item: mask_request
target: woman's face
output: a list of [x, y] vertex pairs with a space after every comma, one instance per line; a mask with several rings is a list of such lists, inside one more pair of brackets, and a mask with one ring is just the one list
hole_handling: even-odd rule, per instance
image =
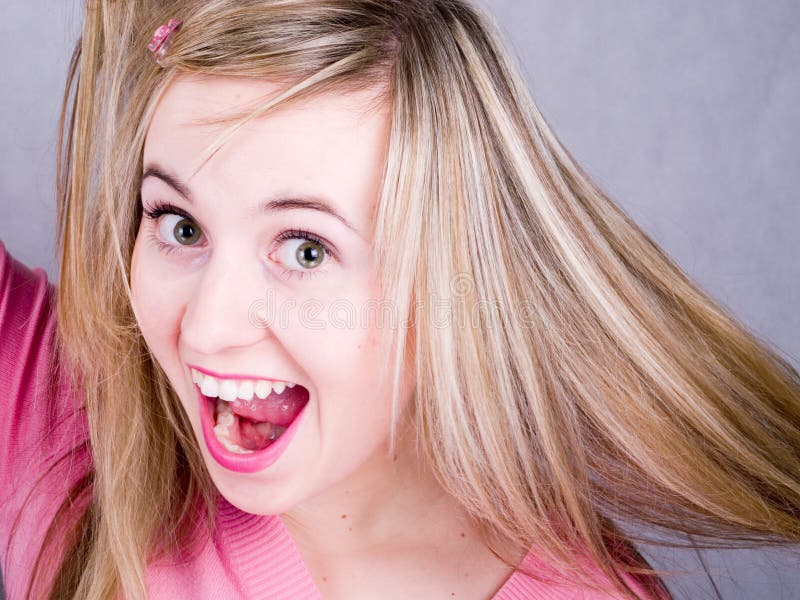
[[[365, 316], [381, 297], [371, 256], [372, 208], [377, 200], [389, 130], [387, 107], [366, 112], [370, 91], [320, 96], [251, 121], [192, 177], [203, 151], [222, 128], [200, 124], [198, 120], [234, 112], [279, 88], [260, 80], [182, 77], [173, 83], [159, 102], [146, 137], [141, 197], [144, 213], [133, 250], [131, 283], [137, 320], [155, 358], [167, 374], [189, 418], [212, 479], [225, 497], [239, 508], [259, 514], [279, 514], [376, 463], [368, 460], [384, 449], [390, 424], [390, 378], [379, 388], [377, 377], [381, 358], [376, 351], [380, 329]], [[226, 449], [213, 432], [216, 404], [231, 415], [221, 418], [234, 450]], [[240, 452], [261, 447], [271, 432], [281, 452]], [[204, 378], [197, 385], [191, 366], [217, 376], [218, 391]], [[409, 375], [404, 378], [401, 410], [411, 394]], [[243, 400], [231, 401], [237, 395], [254, 398], [252, 407]], [[203, 432], [203, 409], [209, 415]], [[226, 399], [210, 400], [215, 393]]]

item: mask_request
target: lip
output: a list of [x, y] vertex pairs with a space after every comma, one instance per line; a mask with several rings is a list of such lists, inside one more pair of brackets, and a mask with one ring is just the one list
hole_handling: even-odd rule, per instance
[[200, 372], [206, 375], [221, 379], [242, 380], [263, 380], [287, 383], [297, 383], [291, 381], [256, 375], [238, 374], [226, 374], [215, 372], [205, 368], [200, 367], [196, 365], [187, 363], [187, 366]]
[[277, 440], [264, 449], [256, 452], [244, 454], [235, 453], [228, 450], [219, 442], [213, 432], [213, 412], [206, 398], [195, 384], [194, 386], [199, 407], [203, 437], [211, 455], [221, 466], [229, 470], [240, 473], [254, 473], [267, 468], [277, 461], [286, 449], [294, 436], [306, 411], [309, 403], [307, 402], [295, 419]]

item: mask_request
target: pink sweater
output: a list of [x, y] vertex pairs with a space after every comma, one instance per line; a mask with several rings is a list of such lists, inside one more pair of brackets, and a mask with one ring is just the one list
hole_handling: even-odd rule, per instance
[[[36, 554], [50, 521], [70, 484], [88, 472], [92, 463], [87, 447], [79, 444], [88, 438], [85, 414], [79, 407], [78, 396], [68, 383], [65, 367], [54, 354], [55, 315], [52, 311], [55, 289], [41, 268], [30, 269], [12, 257], [0, 241], [0, 397], [3, 403], [0, 424], [0, 561], [8, 600], [22, 598]], [[260, 516], [244, 512], [221, 499], [213, 538], [208, 540], [199, 556], [188, 564], [149, 566], [147, 578], [150, 598], [168, 600], [179, 598], [212, 599], [309, 599], [322, 597], [294, 542], [278, 516]], [[552, 600], [598, 600], [610, 597], [568, 585], [545, 585], [515, 571], [491, 600], [547, 599]], [[34, 483], [59, 456], [67, 457], [53, 468], [34, 490]], [[6, 546], [17, 514], [21, 515], [17, 531]], [[535, 569], [536, 559], [530, 552], [523, 564]], [[644, 590], [638, 582], [628, 579], [637, 590]]]

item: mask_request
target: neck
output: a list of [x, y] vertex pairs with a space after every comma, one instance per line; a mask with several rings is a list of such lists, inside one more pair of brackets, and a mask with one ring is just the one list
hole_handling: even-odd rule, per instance
[[435, 531], [459, 526], [464, 513], [456, 501], [446, 493], [430, 471], [424, 468], [424, 462], [417, 449], [413, 433], [405, 426], [393, 454], [389, 452], [389, 439], [352, 476], [280, 516], [301, 550], [317, 553], [354, 553], [372, 548], [389, 540], [393, 542], [414, 542], [413, 537], [430, 540]]

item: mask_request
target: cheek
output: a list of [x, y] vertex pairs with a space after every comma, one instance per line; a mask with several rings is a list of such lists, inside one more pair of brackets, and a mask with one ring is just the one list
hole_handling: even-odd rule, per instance
[[[391, 404], [392, 378], [389, 373], [381, 380], [380, 375], [385, 357], [379, 352], [379, 336], [385, 332], [377, 326], [355, 319], [356, 327], [333, 326], [331, 319], [325, 319], [327, 327], [318, 331], [305, 330], [306, 338], [302, 344], [309, 350], [304, 366], [319, 395], [319, 416], [322, 440], [327, 452], [338, 459], [347, 454], [355, 461], [365, 458], [385, 439], [390, 430], [392, 409]], [[400, 395], [398, 399], [398, 414], [402, 413], [409, 396], [410, 373], [401, 373]]]

